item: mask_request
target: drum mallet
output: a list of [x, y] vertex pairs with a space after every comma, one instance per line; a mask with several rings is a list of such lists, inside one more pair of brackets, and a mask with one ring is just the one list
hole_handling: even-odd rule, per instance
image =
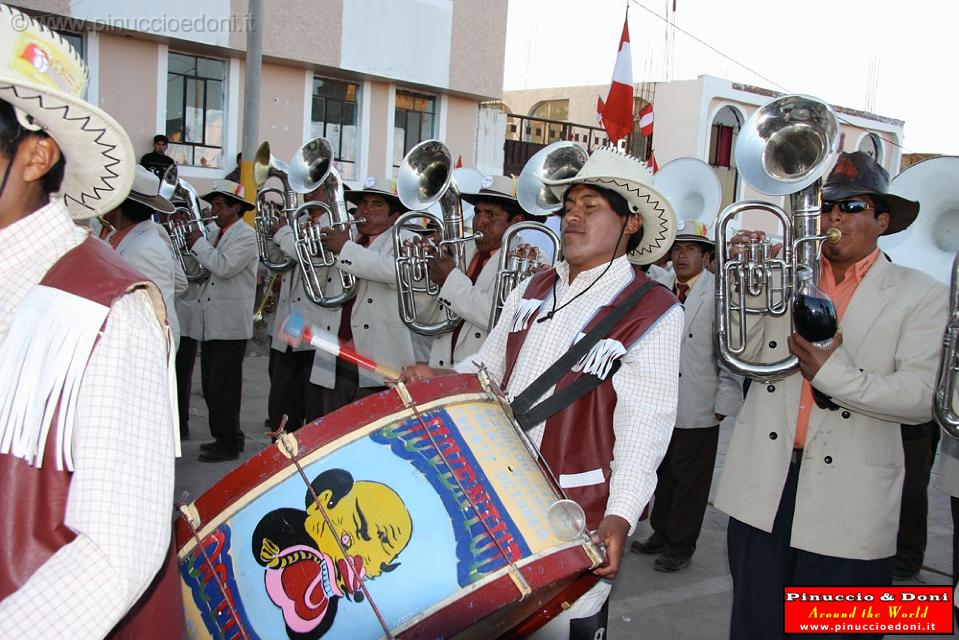
[[341, 345], [339, 339], [331, 333], [313, 325], [307, 324], [303, 316], [297, 312], [292, 312], [285, 321], [281, 330], [281, 339], [295, 348], [304, 342], [308, 343], [319, 350], [357, 365], [366, 369], [381, 377], [388, 382], [395, 382], [401, 379], [401, 373], [396, 371]]

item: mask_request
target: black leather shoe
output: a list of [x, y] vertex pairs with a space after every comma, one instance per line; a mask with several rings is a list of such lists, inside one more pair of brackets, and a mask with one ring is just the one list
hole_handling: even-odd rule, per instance
[[220, 441], [213, 441], [211, 442], [204, 443], [199, 446], [200, 452], [207, 452], [215, 449], [220, 446]]
[[633, 541], [630, 546], [630, 550], [635, 553], [642, 554], [653, 555], [661, 553], [664, 551], [664, 541], [655, 534], [651, 534], [645, 541]]
[[905, 581], [913, 579], [918, 575], [919, 571], [899, 566], [895, 566], [893, 570], [893, 580], [898, 581]]
[[197, 459], [201, 462], [218, 462], [238, 459], [239, 453], [235, 451], [231, 451], [224, 448], [215, 448], [201, 453]]
[[691, 558], [686, 556], [663, 555], [655, 559], [654, 565], [654, 569], [661, 572], [676, 572], [689, 566], [691, 562]]

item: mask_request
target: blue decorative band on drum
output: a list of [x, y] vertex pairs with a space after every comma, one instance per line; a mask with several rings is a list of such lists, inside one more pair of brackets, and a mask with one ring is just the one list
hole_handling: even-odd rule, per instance
[[[415, 416], [394, 427], [387, 427], [371, 434], [370, 438], [375, 442], [390, 446], [395, 454], [412, 462], [415, 468], [427, 478], [442, 500], [451, 520], [456, 539], [457, 559], [457, 575], [460, 586], [467, 586], [503, 568], [508, 562], [499, 549], [504, 549], [509, 562], [517, 562], [530, 555], [529, 547], [463, 438], [453, 420], [444, 408], [423, 413], [423, 423]], [[479, 517], [470, 505], [470, 501], [478, 507]]]

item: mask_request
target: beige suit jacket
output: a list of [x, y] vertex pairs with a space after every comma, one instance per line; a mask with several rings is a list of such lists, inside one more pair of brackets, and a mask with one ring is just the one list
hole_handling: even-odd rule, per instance
[[253, 319], [258, 257], [256, 242], [256, 233], [252, 227], [240, 219], [228, 228], [214, 248], [213, 243], [221, 231], [214, 225], [207, 229], [213, 231], [210, 242], [204, 235], [193, 244], [192, 251], [201, 265], [210, 271], [210, 277], [200, 285], [197, 308], [191, 319], [191, 330], [183, 333], [201, 341], [249, 339], [253, 333]]
[[[841, 406], [835, 412], [812, 407], [798, 482], [790, 546], [820, 554], [855, 559], [878, 559], [895, 555], [903, 475], [903, 452], [899, 425], [929, 421], [942, 333], [946, 322], [946, 289], [924, 273], [893, 264], [880, 257], [859, 285], [839, 325], [844, 341], [819, 370], [812, 383]], [[719, 484], [715, 506], [738, 520], [765, 531], [771, 531], [790, 463], [795, 434], [802, 379], [798, 372], [779, 381], [753, 384], [737, 419]], [[759, 319], [751, 324], [746, 358], [769, 362], [786, 357], [789, 317]]]

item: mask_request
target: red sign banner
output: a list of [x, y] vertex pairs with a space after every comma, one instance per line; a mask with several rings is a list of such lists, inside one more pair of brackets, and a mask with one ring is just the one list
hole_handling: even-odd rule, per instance
[[835, 634], [839, 633], [862, 634], [953, 634], [953, 585], [933, 586], [910, 586], [889, 587], [840, 587], [790, 586], [784, 588], [784, 634]]

